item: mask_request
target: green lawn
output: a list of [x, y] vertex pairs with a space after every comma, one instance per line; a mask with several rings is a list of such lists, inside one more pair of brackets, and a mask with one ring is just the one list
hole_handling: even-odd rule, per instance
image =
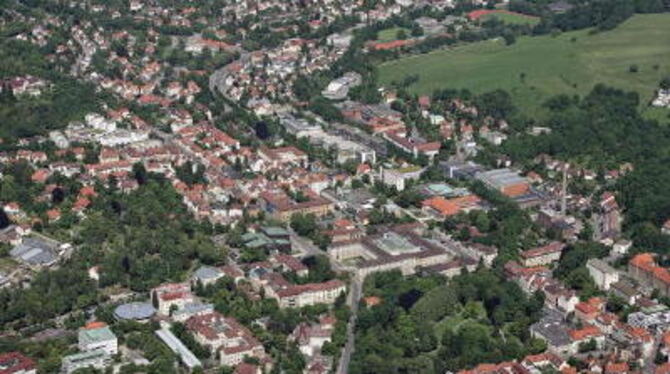
[[[512, 93], [518, 106], [530, 115], [541, 116], [545, 112], [540, 106], [547, 98], [561, 93], [582, 95], [589, 92], [596, 83], [605, 83], [619, 88], [637, 91], [645, 103], [651, 99], [662, 77], [670, 73], [670, 14], [652, 14], [648, 15], [637, 15], [612, 31], [590, 35], [587, 30], [565, 33], [558, 36], [522, 37], [513, 45], [505, 46], [502, 40], [485, 41], [388, 62], [380, 66], [380, 80], [384, 86], [411, 74], [419, 74], [420, 80], [409, 88], [413, 93], [430, 93], [439, 88], [466, 88], [476, 93], [502, 88]], [[649, 110], [650, 118], [667, 118], [663, 111]], [[629, 67], [634, 64], [639, 67], [638, 73], [629, 73]]]
[[496, 18], [502, 21], [507, 24], [526, 24], [535, 25], [541, 20], [537, 17], [532, 17], [521, 15], [506, 13], [493, 13], [486, 15], [482, 16], [483, 19]]
[[380, 30], [377, 35], [377, 41], [382, 42], [388, 42], [398, 40], [397, 36], [399, 31], [404, 30], [404, 31], [408, 38], [411, 37], [411, 30], [405, 28], [397, 27], [387, 28], [389, 29]]

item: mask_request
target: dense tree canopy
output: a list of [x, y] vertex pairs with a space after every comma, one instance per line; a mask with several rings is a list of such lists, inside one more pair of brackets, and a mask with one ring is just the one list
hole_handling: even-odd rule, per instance
[[556, 97], [546, 103], [552, 112], [546, 124], [552, 129], [551, 134], [533, 136], [525, 134], [510, 138], [502, 147], [502, 151], [519, 162], [528, 162], [541, 153], [549, 154], [565, 160], [582, 162], [586, 166], [601, 171], [617, 167], [624, 162], [631, 162], [635, 169], [619, 181], [617, 188], [620, 193], [620, 202], [627, 210], [627, 222], [632, 225], [646, 221], [650, 221], [657, 225], [670, 218], [670, 195], [664, 192], [670, 180], [670, 128], [659, 126], [656, 122], [643, 119], [639, 113], [639, 98], [636, 93], [619, 90], [598, 84], [585, 98]]
[[530, 338], [527, 328], [537, 319], [544, 302], [542, 295], [527, 297], [516, 284], [506, 282], [493, 272], [481, 269], [475, 273], [458, 276], [447, 284], [443, 279], [433, 277], [404, 279], [398, 271], [371, 275], [366, 282], [365, 293], [379, 297], [382, 303], [360, 310], [357, 329], [356, 348], [350, 368], [350, 373], [429, 373], [461, 370], [483, 362], [494, 362], [521, 357], [526, 354], [539, 352], [544, 348], [542, 344]]

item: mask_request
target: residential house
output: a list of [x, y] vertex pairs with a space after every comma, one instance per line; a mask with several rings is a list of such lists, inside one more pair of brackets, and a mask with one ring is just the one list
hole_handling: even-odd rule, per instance
[[621, 224], [623, 220], [618, 204], [614, 195], [610, 192], [606, 192], [602, 196], [593, 215], [593, 225], [594, 231], [593, 236], [593, 240], [599, 241], [605, 239], [616, 239], [621, 233]]
[[619, 272], [613, 268], [608, 264], [604, 261], [600, 259], [593, 258], [588, 260], [586, 266], [591, 276], [596, 284], [601, 290], [608, 291], [611, 285], [619, 281]]
[[198, 282], [204, 286], [207, 286], [216, 283], [217, 280], [221, 278], [225, 275], [222, 271], [214, 267], [210, 266], [202, 266], [194, 272], [192, 276], [192, 280], [196, 283]]
[[658, 289], [663, 296], [670, 296], [670, 272], [668, 269], [658, 266], [652, 254], [648, 253], [643, 253], [637, 255], [630, 260], [628, 264], [628, 272], [631, 277], [642, 284], [652, 289]]
[[603, 347], [605, 340], [605, 336], [601, 330], [597, 327], [593, 325], [587, 325], [578, 329], [572, 329], [568, 330], [568, 334], [570, 338], [571, 342], [571, 353], [575, 354], [579, 352], [581, 346], [592, 341], [596, 341], [596, 349]]
[[298, 201], [292, 198], [282, 191], [280, 192], [265, 192], [261, 194], [261, 206], [265, 212], [269, 214], [271, 217], [283, 222], [288, 222], [293, 214], [313, 214], [318, 217], [324, 216], [330, 213], [333, 209], [334, 205], [330, 200], [326, 199], [307, 189], [303, 191], [303, 195], [307, 201]]
[[566, 244], [555, 241], [543, 246], [524, 251], [520, 255], [522, 260], [522, 264], [527, 267], [546, 265], [553, 263], [559, 260]]

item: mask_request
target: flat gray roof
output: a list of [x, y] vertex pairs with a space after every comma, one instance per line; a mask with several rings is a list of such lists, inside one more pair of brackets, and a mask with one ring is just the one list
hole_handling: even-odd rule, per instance
[[106, 327], [95, 329], [80, 329], [78, 335], [79, 342], [84, 344], [88, 344], [108, 341], [116, 339], [116, 337], [109, 327], [105, 326]]
[[567, 332], [567, 326], [563, 319], [563, 317], [561, 313], [553, 309], [544, 307], [543, 311], [544, 315], [540, 320], [531, 326], [531, 331], [540, 335], [545, 338], [550, 345], [557, 347], [565, 346], [571, 342]]
[[172, 332], [165, 328], [162, 328], [154, 333], [174, 352], [179, 356], [181, 360], [189, 369], [193, 369], [198, 366], [202, 366], [201, 361], [178, 339]]
[[603, 260], [595, 258], [592, 258], [587, 261], [587, 266], [591, 266], [596, 269], [604, 273], [614, 273], [617, 271], [616, 270]]
[[201, 280], [214, 279], [221, 277], [223, 274], [220, 270], [214, 267], [210, 266], [202, 266], [196, 270], [194, 274], [194, 277]]
[[48, 265], [56, 261], [58, 258], [55, 252], [54, 246], [43, 240], [35, 238], [25, 238], [22, 243], [17, 245], [10, 252], [10, 254], [14, 259], [25, 262], [32, 265]]
[[477, 174], [476, 178], [498, 188], [510, 185], [527, 182], [526, 178], [520, 176], [518, 173], [506, 168], [501, 169], [497, 169], [483, 172]]
[[156, 311], [152, 304], [145, 302], [133, 302], [129, 303], [120, 305], [115, 309], [114, 313], [116, 317], [120, 319], [133, 320], [142, 320], [147, 319], [154, 315]]

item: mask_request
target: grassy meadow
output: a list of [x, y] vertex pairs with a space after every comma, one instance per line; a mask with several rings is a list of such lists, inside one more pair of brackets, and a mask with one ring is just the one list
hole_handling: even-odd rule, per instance
[[386, 29], [382, 30], [378, 32], [376, 41], [381, 42], [389, 42], [393, 41], [398, 40], [397, 36], [399, 31], [403, 30], [409, 38], [411, 34], [411, 30], [406, 28], [396, 27]]
[[[420, 94], [430, 93], [437, 89], [450, 88], [457, 89], [466, 88], [478, 94], [500, 88], [510, 92], [518, 106], [530, 115], [542, 116], [545, 110], [540, 106], [546, 99], [556, 94], [583, 95], [589, 92], [596, 83], [603, 83], [624, 89], [637, 91], [645, 105], [652, 97], [662, 77], [670, 75], [670, 14], [635, 15], [615, 30], [599, 33], [591, 33], [587, 30], [564, 33], [557, 36], [521, 37], [514, 45], [506, 46], [502, 40], [491, 40], [435, 51], [427, 54], [411, 56], [381, 64], [379, 68], [381, 84], [388, 86], [394, 81], [398, 82], [408, 75], [419, 75], [419, 81], [410, 87], [410, 91]], [[650, 109], [648, 114], [650, 118], [667, 120], [667, 110]], [[638, 72], [629, 71], [634, 64]]]
[[535, 17], [529, 16], [517, 13], [502, 11], [493, 11], [480, 17], [480, 19], [484, 20], [492, 18], [496, 18], [503, 22], [507, 24], [527, 24], [534, 25], [540, 22], [540, 17]]

